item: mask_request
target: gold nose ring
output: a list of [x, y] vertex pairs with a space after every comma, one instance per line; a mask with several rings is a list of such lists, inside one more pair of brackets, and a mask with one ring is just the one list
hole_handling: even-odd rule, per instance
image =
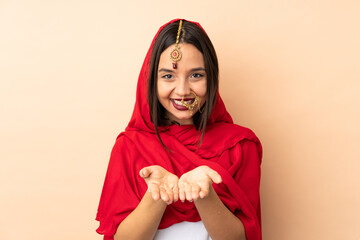
[[182, 98], [181, 102], [184, 106], [188, 108], [190, 112], [190, 116], [192, 116], [194, 108], [195, 108], [199, 101], [199, 98], [194, 91], [191, 91], [192, 94], [194, 94], [195, 98], [194, 102], [190, 104], [187, 104], [184, 100], [184, 95]]

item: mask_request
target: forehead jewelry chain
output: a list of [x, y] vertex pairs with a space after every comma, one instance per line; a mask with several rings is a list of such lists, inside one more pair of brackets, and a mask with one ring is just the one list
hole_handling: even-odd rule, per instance
[[184, 95], [182, 98], [181, 102], [184, 106], [188, 108], [190, 112], [190, 116], [192, 116], [193, 112], [193, 110], [199, 102], [199, 98], [194, 91], [191, 91], [191, 93], [193, 93], [195, 97], [194, 102], [190, 104], [187, 104], [184, 100]]
[[180, 35], [182, 26], [182, 20], [180, 20], [179, 26], [176, 39], [175, 48], [171, 51], [170, 56], [170, 58], [173, 62], [173, 69], [176, 69], [177, 67], [177, 62], [181, 59], [182, 55], [181, 50], [180, 52], [180, 47], [178, 46], [179, 40]]

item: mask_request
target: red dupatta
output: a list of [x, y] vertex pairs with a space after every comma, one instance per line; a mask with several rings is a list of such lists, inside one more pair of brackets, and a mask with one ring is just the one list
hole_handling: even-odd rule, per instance
[[[147, 84], [150, 58], [153, 45], [159, 33], [166, 25], [179, 20], [174, 19], [161, 27], [155, 36], [145, 58], [138, 80], [135, 107], [130, 121], [124, 132], [120, 133], [112, 150], [96, 219], [101, 222], [97, 232], [104, 235], [104, 240], [112, 240], [118, 225], [136, 208], [147, 188], [145, 181], [139, 175], [139, 171], [144, 167], [158, 164], [179, 177], [183, 174], [201, 165], [207, 165], [219, 173], [224, 181], [220, 185], [212, 184], [215, 190], [225, 205], [243, 222], [248, 240], [261, 240], [261, 221], [259, 191], [260, 175], [260, 168], [262, 153], [261, 145], [258, 139], [251, 130], [234, 124], [219, 94], [217, 98], [213, 111], [210, 116], [202, 145], [198, 148], [198, 143], [201, 133], [195, 129], [195, 125], [185, 125], [179, 126], [175, 125], [159, 127], [160, 136], [165, 145], [173, 151], [169, 153], [161, 144], [155, 132], [154, 125], [151, 121], [149, 107], [147, 101]], [[168, 206], [159, 225], [159, 229], [166, 228], [176, 223], [184, 221], [195, 222], [201, 220], [195, 207], [194, 203], [178, 201]], [[201, 28], [199, 23], [193, 22]]]

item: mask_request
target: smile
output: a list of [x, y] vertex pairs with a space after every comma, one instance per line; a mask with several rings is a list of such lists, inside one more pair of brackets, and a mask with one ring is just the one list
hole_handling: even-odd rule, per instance
[[[173, 105], [175, 109], [182, 111], [185, 111], [189, 110], [187, 107], [182, 104], [181, 100], [170, 99], [172, 104]], [[192, 104], [194, 101], [194, 99], [189, 99], [191, 100], [186, 99], [186, 101], [183, 101], [187, 104]]]
[[[179, 100], [171, 99], [171, 101], [180, 106], [186, 106], [182, 104], [181, 100]], [[185, 100], [184, 98], [184, 103], [190, 105], [188, 104], [192, 104], [193, 103], [195, 99], [186, 100], [188, 99]]]

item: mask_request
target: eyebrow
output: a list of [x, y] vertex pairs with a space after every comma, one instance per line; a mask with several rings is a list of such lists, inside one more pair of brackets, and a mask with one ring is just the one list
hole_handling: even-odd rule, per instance
[[[194, 68], [190, 69], [191, 72], [198, 71], [205, 71], [205, 68], [201, 67], [197, 67], [199, 68]], [[168, 72], [173, 73], [174, 71], [170, 69], [162, 68], [157, 72]]]
[[160, 68], [158, 72], [171, 72], [171, 73], [175, 71], [169, 69], [163, 68], [161, 68], [161, 70]]

